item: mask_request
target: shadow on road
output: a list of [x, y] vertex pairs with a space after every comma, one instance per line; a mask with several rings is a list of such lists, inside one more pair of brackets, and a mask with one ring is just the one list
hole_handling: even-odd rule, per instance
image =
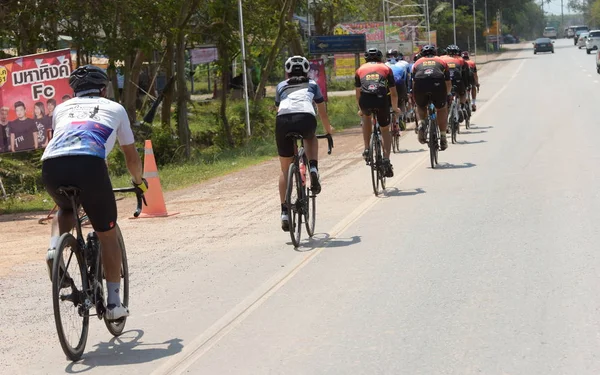
[[466, 163], [457, 165], [448, 163], [440, 164], [435, 168], [438, 169], [443, 170], [456, 169], [462, 169], [471, 168], [476, 166], [476, 164], [470, 163]]
[[461, 131], [460, 135], [461, 134], [476, 134], [487, 133], [487, 130], [479, 130], [477, 131], [467, 130], [465, 131]]
[[101, 343], [95, 346], [95, 350], [84, 354], [83, 358], [79, 362], [71, 363], [66, 367], [65, 372], [73, 374], [84, 373], [97, 367], [114, 366], [119, 366], [151, 362], [163, 358], [179, 353], [183, 348], [182, 342], [183, 340], [176, 338], [160, 343], [146, 343], [139, 341], [144, 334], [144, 330], [131, 330], [123, 333], [120, 337], [114, 337], [110, 341]]
[[400, 152], [398, 153], [403, 154], [416, 153], [425, 152], [426, 150], [422, 148], [418, 150], [407, 150], [409, 149], [404, 150], [400, 150]]
[[386, 198], [389, 197], [393, 197], [412, 196], [426, 193], [427, 192], [420, 188], [417, 188], [413, 190], [401, 190], [395, 187], [392, 187], [385, 190], [382, 197]]
[[471, 129], [475, 128], [476, 129], [491, 129], [495, 127], [491, 126], [479, 126], [473, 123], [470, 125]]
[[484, 143], [488, 142], [484, 140], [474, 141], [466, 141], [462, 140], [464, 141], [457, 141], [457, 144], [463, 144], [461, 145], [468, 144], [477, 144]]
[[[323, 247], [332, 248], [347, 247], [361, 242], [361, 236], [353, 236], [349, 238], [343, 238], [337, 237], [331, 238], [328, 233], [317, 233], [312, 237], [300, 244], [300, 247], [295, 251], [302, 252], [306, 252], [311, 251], [315, 249]], [[287, 243], [291, 246], [291, 241]]]

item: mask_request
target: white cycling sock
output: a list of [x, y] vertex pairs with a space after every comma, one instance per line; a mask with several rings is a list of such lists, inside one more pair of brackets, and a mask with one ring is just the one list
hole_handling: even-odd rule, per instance
[[106, 283], [108, 291], [107, 301], [107, 305], [113, 305], [120, 306], [121, 304], [120, 298], [119, 294], [120, 284], [119, 282], [116, 283], [107, 281]]
[[60, 238], [60, 236], [52, 236], [50, 239], [49, 249], [56, 249], [58, 242]]
[[476, 104], [476, 99], [473, 99], [472, 102], [472, 104]]

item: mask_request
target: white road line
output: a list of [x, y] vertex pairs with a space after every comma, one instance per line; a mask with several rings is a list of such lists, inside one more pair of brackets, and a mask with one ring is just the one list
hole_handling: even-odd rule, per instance
[[597, 84], [598, 83], [600, 83], [596, 80], [592, 81]]
[[[156, 375], [161, 374], [182, 374], [224, 337], [241, 323], [255, 310], [259, 307], [299, 272], [303, 268], [328, 247], [328, 243], [326, 242], [320, 247], [315, 249], [304, 257], [293, 261], [251, 293], [243, 300], [184, 347], [181, 352], [171, 357], [159, 367], [150, 374]], [[359, 219], [377, 203], [382, 201], [379, 197], [371, 196], [335, 225], [330, 231], [329, 239], [333, 239], [340, 235], [350, 226]], [[421, 157], [416, 159], [404, 173], [398, 175], [390, 180], [390, 186], [396, 186], [408, 177], [429, 158], [429, 152]], [[508, 86], [517, 75], [527, 60], [523, 60], [515, 72], [502, 88], [491, 97], [478, 113], [486, 109]]]

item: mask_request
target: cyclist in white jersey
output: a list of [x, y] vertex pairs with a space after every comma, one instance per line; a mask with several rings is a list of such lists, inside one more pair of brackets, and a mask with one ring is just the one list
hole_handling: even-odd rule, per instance
[[115, 320], [130, 315], [127, 306], [122, 306], [119, 294], [120, 284], [121, 253], [117, 238], [116, 227], [117, 213], [115, 199], [105, 160], [117, 139], [125, 156], [127, 167], [131, 174], [133, 185], [142, 192], [146, 191], [147, 183], [142, 176], [142, 164], [136, 149], [129, 119], [126, 110], [119, 104], [104, 98], [108, 77], [102, 69], [88, 64], [72, 72], [69, 83], [74, 92], [75, 97], [57, 106], [53, 112], [52, 123], [54, 134], [42, 157], [42, 179], [48, 193], [59, 207], [58, 212], [52, 223], [50, 244], [46, 258], [51, 278], [58, 240], [63, 233], [70, 232], [74, 226], [73, 211], [69, 198], [58, 193], [58, 188], [62, 186], [72, 186], [81, 189], [79, 199], [99, 239], [102, 249], [102, 258], [108, 291], [106, 316], [108, 320]]

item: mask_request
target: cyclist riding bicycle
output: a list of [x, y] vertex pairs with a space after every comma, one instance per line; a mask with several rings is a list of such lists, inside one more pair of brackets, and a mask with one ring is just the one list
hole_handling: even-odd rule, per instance
[[459, 97], [460, 104], [459, 117], [459, 123], [462, 123], [465, 117], [465, 105], [467, 100], [466, 95], [466, 84], [468, 80], [468, 71], [469, 69], [467, 64], [460, 55], [461, 51], [459, 47], [455, 45], [449, 45], [446, 49], [447, 55], [441, 56], [441, 57], [447, 64], [450, 70], [450, 76], [452, 81], [452, 85], [456, 87], [456, 93]]
[[358, 113], [361, 116], [363, 125], [362, 128], [364, 144], [363, 158], [367, 159], [369, 154], [369, 143], [373, 127], [372, 116], [376, 112], [378, 122], [381, 129], [383, 141], [383, 162], [386, 173], [386, 177], [393, 177], [393, 167], [389, 159], [391, 148], [391, 136], [389, 127], [390, 121], [389, 101], [387, 98], [388, 90], [391, 96], [391, 104], [393, 109], [396, 113], [400, 113], [398, 106], [398, 95], [396, 90], [394, 76], [392, 70], [382, 62], [383, 54], [378, 48], [371, 48], [364, 54], [366, 63], [362, 65], [356, 70], [355, 79], [355, 84], [356, 100], [360, 109]]
[[420, 55], [423, 56], [415, 62], [412, 73], [413, 77], [413, 98], [416, 104], [419, 123], [418, 130], [418, 139], [421, 144], [426, 144], [426, 134], [425, 119], [427, 116], [427, 107], [430, 101], [437, 109], [437, 121], [440, 132], [440, 146], [441, 150], [447, 149], [448, 145], [446, 136], [448, 113], [447, 103], [451, 101], [451, 84], [449, 68], [445, 61], [436, 56], [436, 48], [432, 45], [423, 45]]
[[477, 90], [480, 87], [476, 65], [474, 61], [470, 59], [469, 53], [467, 51], [463, 51], [461, 54], [462, 57], [467, 63], [470, 68], [472, 74], [471, 89], [472, 107], [472, 111], [475, 112], [476, 110], [476, 104]]
[[108, 78], [104, 70], [92, 65], [87, 65], [74, 70], [70, 76], [69, 83], [76, 97], [57, 105], [53, 113], [52, 124], [54, 135], [42, 155], [42, 179], [47, 191], [59, 208], [52, 223], [50, 244], [46, 258], [50, 276], [52, 280], [52, 266], [55, 259], [58, 242], [61, 235], [71, 231], [75, 224], [73, 220], [73, 210], [78, 208], [72, 206], [69, 198], [56, 192], [61, 186], [72, 186], [80, 189], [79, 200], [101, 244], [103, 265], [108, 290], [106, 319], [116, 320], [129, 315], [128, 307], [121, 304], [119, 293], [121, 274], [121, 250], [119, 246], [116, 228], [117, 214], [116, 203], [105, 160], [117, 139], [125, 156], [127, 167], [132, 177], [132, 184], [142, 192], [146, 192], [147, 184], [142, 175], [142, 164], [134, 143], [134, 137], [127, 112], [122, 105], [105, 98]]
[[398, 106], [401, 112], [405, 112], [405, 103], [407, 102], [408, 88], [408, 80], [411, 72], [408, 69], [408, 63], [402, 59], [403, 55], [396, 50], [390, 49], [386, 54], [387, 63], [386, 64], [393, 72], [396, 89], [398, 97]]
[[308, 78], [310, 67], [308, 60], [302, 56], [292, 56], [285, 62], [284, 67], [289, 78], [279, 83], [276, 89], [275, 103], [277, 107], [276, 125], [275, 134], [281, 169], [278, 183], [281, 203], [281, 226], [283, 231], [289, 231], [289, 220], [288, 209], [285, 203], [287, 180], [287, 174], [294, 155], [294, 140], [286, 136], [290, 133], [297, 133], [303, 136], [306, 154], [309, 160], [309, 169], [311, 176], [311, 189], [314, 194], [318, 194], [321, 190], [318, 168], [318, 140], [316, 136], [317, 121], [313, 102], [316, 103], [319, 115], [325, 130], [329, 134], [333, 134], [335, 129], [330, 124], [323, 96], [319, 87], [315, 81]]

